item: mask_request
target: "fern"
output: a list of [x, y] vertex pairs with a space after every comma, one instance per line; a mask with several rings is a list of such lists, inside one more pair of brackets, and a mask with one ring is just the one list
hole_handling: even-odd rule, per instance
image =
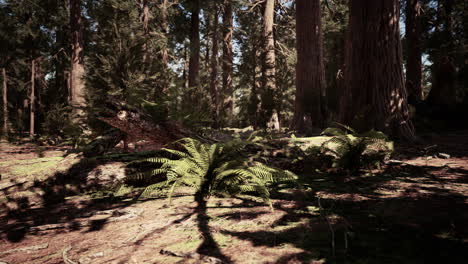
[[150, 196], [155, 192], [166, 191], [170, 203], [174, 191], [180, 186], [190, 186], [205, 199], [213, 195], [227, 195], [231, 196], [244, 193], [257, 195], [270, 204], [270, 189], [274, 183], [295, 181], [296, 177], [293, 173], [267, 166], [259, 162], [249, 161], [248, 157], [242, 156], [242, 150], [248, 145], [253, 143], [249, 141], [235, 140], [226, 143], [206, 144], [192, 138], [185, 138], [176, 142], [181, 150], [171, 149], [163, 149], [176, 159], [171, 159], [160, 157], [149, 158], [141, 161], [161, 164], [160, 168], [148, 172], [136, 174], [128, 177], [129, 180], [137, 180], [141, 181], [153, 177], [158, 177], [162, 174], [166, 175], [166, 181], [147, 186], [140, 196], [145, 197]]
[[379, 166], [382, 161], [394, 150], [389, 145], [387, 136], [382, 132], [373, 130], [360, 134], [351, 128], [341, 124], [337, 124], [346, 130], [339, 128], [328, 128], [323, 131], [322, 135], [334, 136], [322, 144], [320, 151], [323, 155], [327, 155], [332, 156], [335, 160], [332, 167], [340, 168], [349, 171], [354, 172], [363, 167], [368, 167], [376, 165]]

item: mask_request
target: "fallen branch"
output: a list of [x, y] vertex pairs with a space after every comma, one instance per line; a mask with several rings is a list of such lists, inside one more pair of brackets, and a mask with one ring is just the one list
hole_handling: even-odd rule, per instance
[[79, 264], [73, 261], [69, 258], [68, 257], [67, 255], [68, 251], [72, 249], [72, 246], [71, 245], [69, 246], [63, 250], [62, 254], [63, 260], [65, 264]]

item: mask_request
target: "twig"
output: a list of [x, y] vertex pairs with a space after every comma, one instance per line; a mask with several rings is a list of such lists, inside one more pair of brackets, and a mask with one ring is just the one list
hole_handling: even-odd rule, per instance
[[62, 254], [63, 260], [65, 264], [79, 264], [73, 261], [69, 258], [68, 259], [67, 252], [72, 249], [72, 246], [71, 245], [69, 246], [63, 250]]

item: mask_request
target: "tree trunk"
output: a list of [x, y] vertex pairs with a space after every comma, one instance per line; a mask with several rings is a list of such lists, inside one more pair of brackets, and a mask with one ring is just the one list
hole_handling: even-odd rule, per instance
[[162, 32], [164, 36], [164, 43], [162, 47], [161, 54], [163, 66], [163, 82], [162, 93], [165, 94], [168, 92], [170, 84], [169, 71], [169, 66], [168, 43], [169, 26], [168, 19], [168, 0], [162, 0], [161, 7], [160, 6], [161, 12], [161, 22]]
[[148, 0], [143, 0], [141, 3], [141, 7], [142, 11], [141, 16], [141, 22], [143, 26], [143, 31], [145, 38], [145, 42], [143, 45], [143, 63], [147, 63], [149, 59], [150, 55], [149, 46], [148, 48], [149, 32], [149, 23], [150, 11], [148, 3]]
[[421, 5], [420, 0], [407, 0], [406, 13], [406, 30], [407, 52], [406, 81], [406, 86], [410, 100], [418, 101], [422, 99], [422, 65], [421, 58], [422, 54], [421, 47]]
[[408, 140], [414, 140], [414, 129], [410, 120], [407, 102], [407, 94], [404, 82], [402, 64], [402, 52], [399, 28], [399, 0], [378, 1], [372, 0], [350, 0], [350, 13], [349, 28], [346, 54], [345, 87], [340, 116], [341, 121], [359, 130], [377, 129], [393, 136], [398, 136]]
[[29, 134], [31, 138], [33, 138], [35, 134], [35, 60], [34, 58], [31, 62], [31, 82], [30, 101], [30, 129]]
[[264, 60], [263, 65], [263, 91], [261, 104], [262, 108], [262, 115], [266, 122], [266, 127], [278, 130], [280, 128], [278, 112], [278, 101], [276, 98], [277, 89], [276, 84], [276, 68], [275, 45], [274, 34], [273, 36], [274, 16], [275, 0], [266, 0], [263, 21]]
[[2, 68], [3, 82], [3, 91], [2, 95], [3, 105], [3, 132], [4, 136], [8, 136], [9, 131], [8, 126], [9, 119], [8, 116], [8, 102], [7, 83], [7, 78], [6, 69], [4, 68]]
[[325, 122], [324, 113], [324, 107], [326, 103], [323, 97], [325, 90], [325, 77], [323, 59], [322, 34], [321, 23], [321, 9], [319, 0], [296, 0], [296, 23], [297, 55], [296, 80], [296, 91], [295, 108], [292, 128], [302, 132], [309, 130], [313, 127], [322, 128]]
[[214, 10], [213, 11], [213, 22], [212, 41], [212, 45], [211, 68], [211, 76], [210, 83], [213, 99], [212, 103], [213, 103], [214, 116], [215, 122], [214, 126], [217, 127], [219, 126], [219, 102], [218, 75], [218, 31], [219, 17], [218, 12], [218, 6], [215, 2], [213, 5]]
[[70, 23], [72, 46], [70, 80], [71, 104], [74, 109], [74, 117], [76, 122], [81, 122], [84, 114], [83, 108], [86, 106], [85, 93], [85, 89], [83, 77], [85, 72], [84, 67], [83, 44], [83, 30], [81, 8], [81, 0], [70, 0]]
[[441, 110], [446, 110], [446, 108], [450, 108], [456, 104], [456, 87], [455, 83], [456, 77], [456, 67], [454, 64], [454, 60], [450, 53], [453, 49], [454, 45], [453, 30], [453, 20], [452, 15], [454, 0], [439, 0], [438, 5], [436, 33], [440, 34], [441, 39], [443, 39], [445, 43], [439, 50], [432, 67], [434, 69], [433, 74], [433, 81], [431, 90], [429, 93], [427, 100], [431, 105], [435, 106]]
[[199, 16], [200, 8], [200, 0], [193, 0], [192, 12], [191, 17], [191, 24], [190, 45], [190, 49], [189, 72], [189, 99], [194, 100], [193, 96], [196, 88], [198, 87], [199, 82], [200, 44], [200, 34], [199, 36], [200, 22]]
[[223, 108], [226, 113], [227, 120], [232, 120], [233, 118], [234, 105], [233, 98], [233, 48], [232, 44], [233, 28], [233, 15], [232, 0], [224, 0], [223, 25], [223, 58], [222, 71], [223, 69], [222, 78], [222, 91], [224, 100], [223, 101]]

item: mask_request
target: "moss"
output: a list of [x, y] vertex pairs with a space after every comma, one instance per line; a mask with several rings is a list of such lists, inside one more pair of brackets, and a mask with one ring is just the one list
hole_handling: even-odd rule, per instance
[[58, 164], [63, 160], [63, 157], [51, 157], [49, 158], [41, 158], [25, 160], [16, 160], [4, 162], [0, 162], [0, 167], [4, 167], [6, 171], [5, 175], [10, 176], [35, 176], [48, 175], [57, 168]]

